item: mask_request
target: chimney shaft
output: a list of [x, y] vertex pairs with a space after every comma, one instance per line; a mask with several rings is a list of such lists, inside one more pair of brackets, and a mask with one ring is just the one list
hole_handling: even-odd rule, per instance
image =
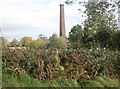
[[65, 27], [65, 23], [64, 12], [64, 4], [60, 4], [60, 36], [66, 37]]

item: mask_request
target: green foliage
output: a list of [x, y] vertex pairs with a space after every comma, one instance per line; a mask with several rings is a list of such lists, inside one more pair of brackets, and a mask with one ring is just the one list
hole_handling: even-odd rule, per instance
[[14, 39], [10, 42], [9, 46], [12, 47], [20, 47], [20, 42], [15, 39]]
[[[93, 48], [91, 47], [96, 46], [107, 47], [113, 50], [119, 50], [119, 42], [117, 42], [119, 37], [118, 34], [120, 33], [117, 33], [118, 29], [118, 23], [117, 25], [116, 14], [115, 16], [116, 12], [117, 14], [116, 9], [118, 5], [118, 2], [104, 2], [100, 1], [96, 2], [81, 2], [77, 0], [66, 0], [66, 4], [72, 4], [77, 1], [78, 1], [79, 4], [86, 8], [84, 12], [84, 13], [86, 16], [87, 17], [83, 23], [84, 27], [83, 32], [81, 29], [81, 32], [77, 30], [77, 36], [76, 33], [76, 29], [78, 29], [76, 25], [76, 28], [75, 27], [75, 26], [71, 29], [74, 29], [74, 30], [69, 33], [69, 38], [71, 39], [69, 39], [72, 45], [77, 45], [73, 48], [80, 48], [80, 47], [82, 43], [82, 47], [89, 48]], [[79, 38], [80, 42], [78, 40]], [[81, 34], [78, 34], [79, 33]]]
[[112, 87], [118, 87], [118, 80], [117, 79], [109, 78], [105, 76], [106, 77], [97, 77], [93, 79], [89, 80], [81, 81], [80, 83], [81, 87], [109, 87], [107, 88]]
[[111, 39], [111, 32], [108, 30], [103, 30], [99, 32], [96, 34], [96, 40], [100, 43], [102, 47], [106, 47], [106, 45], [108, 45], [110, 43]]
[[[112, 38], [111, 34], [113, 33], [111, 33], [114, 29], [115, 31], [117, 27], [117, 23], [115, 21], [115, 15], [111, 13], [108, 12], [110, 11], [106, 10], [110, 8], [112, 4], [109, 2], [88, 2], [85, 7], [86, 7], [86, 11], [85, 12], [88, 18], [84, 21], [85, 39], [89, 39], [85, 42], [87, 43], [91, 42], [94, 43], [94, 40], [97, 40], [96, 43], [99, 42], [102, 47], [106, 47], [106, 45], [110, 45], [108, 46], [111, 47], [111, 43], [110, 42]], [[91, 32], [93, 33], [90, 33]]]
[[3, 81], [2, 86], [5, 87], [78, 87], [79, 85], [74, 83], [73, 81], [70, 81], [66, 79], [66, 80], [61, 79], [61, 78], [57, 79], [50, 81], [52, 80], [46, 81], [40, 81], [36, 79], [34, 79], [29, 76], [25, 74], [21, 74], [19, 78], [15, 77], [12, 77], [8, 75], [4, 74], [3, 75]]
[[112, 87], [110, 88], [114, 87], [118, 89], [117, 86], [118, 88], [118, 80], [116, 79], [105, 77], [99, 77], [93, 78], [95, 79], [81, 81], [79, 84], [76, 82], [72, 80], [64, 79], [64, 80], [61, 78], [56, 79], [51, 81], [52, 80], [46, 81], [40, 81], [36, 79], [34, 79], [25, 74], [21, 74], [19, 78], [15, 77], [12, 77], [8, 75], [4, 74], [3, 73], [3, 78], [2, 82], [3, 80], [2, 84], [3, 88], [6, 87], [10, 87], [8, 88], [13, 87], [49, 87], [54, 88], [56, 87], [58, 89], [60, 87], [65, 88], [69, 87], [70, 88], [74, 87], [72, 88], [76, 88], [76, 87], [84, 89], [84, 88], [87, 89], [85, 88], [92, 89], [94, 86], [94, 88], [97, 87], [97, 89], [99, 89], [99, 87], [107, 87], [109, 88]]
[[115, 15], [111, 13], [109, 13], [109, 10], [106, 10], [110, 8], [112, 4], [109, 2], [88, 2], [85, 7], [86, 7], [86, 11], [85, 12], [88, 17], [85, 21], [85, 28], [88, 29], [92, 28], [92, 29], [97, 31], [102, 30], [107, 27], [115, 29], [116, 23], [114, 22], [115, 20]]
[[73, 27], [69, 33], [69, 40], [72, 44], [74, 48], [77, 48], [82, 46], [82, 40], [83, 34], [82, 27], [79, 25], [75, 25], [77, 26], [73, 26]]
[[[8, 75], [13, 78], [8, 78], [4, 80], [4, 86], [6, 85], [11, 86], [15, 85], [16, 86], [42, 86], [40, 85], [50, 86], [50, 84], [53, 84], [51, 85], [52, 87], [63, 86], [78, 86], [82, 87], [87, 86], [91, 87], [94, 86], [116, 86], [116, 81], [114, 84], [109, 78], [110, 84], [107, 84], [106, 80], [108, 81], [108, 79], [107, 79], [99, 80], [101, 79], [96, 80], [96, 82], [93, 81], [92, 78], [100, 76], [117, 77], [119, 65], [118, 61], [119, 61], [120, 56], [120, 52], [118, 51], [112, 51], [108, 49], [104, 48], [95, 48], [95, 47], [91, 49], [80, 48], [80, 49], [34, 49], [9, 49], [3, 50], [2, 55], [2, 70], [3, 74]], [[37, 83], [38, 79], [40, 81], [44, 81], [44, 85], [42, 82]], [[37, 81], [35, 80], [34, 82], [34, 79], [37, 79]], [[11, 82], [9, 84], [9, 81], [13, 81]], [[28, 76], [24, 76], [24, 74], [26, 75]], [[17, 82], [19, 79], [19, 83]]]
[[42, 86], [41, 82], [32, 78], [27, 75], [23, 74], [21, 74], [19, 78], [15, 77], [12, 77], [8, 75], [4, 74], [3, 75], [3, 79], [2, 82], [3, 80], [2, 86], [5, 87], [41, 87]]
[[[55, 34], [52, 35], [49, 39], [43, 35], [41, 33], [38, 38], [34, 40], [33, 41], [31, 37], [23, 37], [20, 42], [20, 44], [24, 47], [30, 48], [34, 50], [35, 49], [43, 49], [52, 48], [52, 49], [56, 48], [60, 49], [65, 48], [67, 47], [66, 43], [66, 39], [63, 37], [59, 37]], [[14, 39], [11, 43], [11, 46], [14, 46], [12, 45], [16, 46], [20, 46], [18, 41]]]
[[112, 41], [111, 39], [112, 44], [111, 44], [113, 49], [115, 49], [120, 50], [120, 43], [119, 38], [120, 40], [120, 31], [118, 30], [114, 32], [112, 36]]
[[7, 39], [4, 37], [0, 37], [0, 44], [1, 48], [0, 49], [4, 49], [8, 47], [9, 44]]
[[30, 49], [8, 49], [4, 51], [3, 52], [2, 58], [3, 66], [3, 72], [12, 76], [19, 76], [23, 71], [28, 74], [32, 77], [42, 80], [50, 80], [55, 79], [58, 77], [64, 76], [63, 77], [63, 78], [67, 77], [68, 79], [72, 79], [78, 81], [79, 81], [82, 79], [89, 79], [94, 76], [106, 75], [107, 76], [112, 76], [116, 77], [118, 72], [119, 64], [118, 65], [119, 55], [120, 55], [118, 51], [111, 51], [108, 49], [97, 48], [93, 48], [93, 49], [70, 49], [65, 50], [63, 49], [56, 50], [46, 49], [38, 49], [34, 50]]
[[[87, 18], [84, 22], [84, 29], [82, 29], [80, 25], [73, 26], [73, 27], [69, 33], [69, 40], [72, 45], [72, 46], [67, 49], [66, 42], [66, 38], [62, 37], [59, 37], [55, 34], [53, 34], [48, 40], [44, 35], [40, 34], [38, 38], [39, 39], [34, 40], [33, 41], [31, 37], [23, 37], [20, 42], [22, 46], [24, 46], [28, 49], [23, 49], [22, 47], [18, 49], [15, 49], [7, 48], [7, 42], [4, 38], [1, 37], [2, 42], [3, 44], [3, 48], [6, 48], [2, 50], [2, 71], [4, 75], [3, 76], [3, 86], [15, 86], [20, 87], [18, 86], [37, 87], [42, 86], [50, 87], [48, 86], [54, 87], [69, 86], [74, 87], [78, 87], [78, 86], [83, 88], [86, 87], [117, 87], [118, 83], [117, 85], [118, 80], [110, 78], [112, 77], [117, 78], [120, 66], [119, 64], [120, 54], [119, 50], [120, 48], [119, 37], [120, 39], [120, 31], [116, 30], [115, 16], [110, 12], [110, 13], [107, 11], [112, 4], [108, 2], [87, 2], [89, 3], [85, 4], [86, 9], [85, 14], [86, 12]], [[18, 41], [14, 39], [11, 43], [13, 47], [14, 46], [19, 46]], [[67, 2], [70, 3], [74, 3], [72, 2]], [[105, 77], [102, 76], [107, 76]]]
[[47, 39], [39, 38], [37, 40], [33, 40], [32, 45], [31, 43], [31, 48], [46, 48], [48, 44], [49, 41]]
[[21, 45], [24, 46], [29, 47], [31, 45], [32, 41], [32, 37], [23, 37], [20, 41]]
[[66, 48], [66, 39], [63, 37], [59, 37], [55, 34], [53, 34], [49, 39], [50, 42], [49, 45], [50, 48], [56, 48], [61, 49], [62, 48]]

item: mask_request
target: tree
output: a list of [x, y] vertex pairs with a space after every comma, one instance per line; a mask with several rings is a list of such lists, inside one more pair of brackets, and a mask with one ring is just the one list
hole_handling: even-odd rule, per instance
[[[114, 22], [116, 21], [115, 19], [115, 15], [111, 13], [110, 13], [108, 9], [110, 8], [112, 4], [108, 2], [89, 2], [86, 6], [86, 10], [85, 12], [87, 16], [87, 18], [84, 22], [84, 30], [85, 30], [84, 32], [86, 36], [86, 39], [90, 39], [91, 38], [90, 42], [89, 40], [87, 40], [89, 44], [89, 42], [95, 43], [94, 42], [94, 41], [98, 42], [103, 46], [107, 46], [105, 45], [109, 44], [110, 38], [111, 40], [110, 36], [111, 37], [109, 32], [111, 32], [111, 30], [116, 30], [117, 26], [118, 25]], [[93, 33], [96, 32], [96, 34]], [[91, 34], [89, 33], [92, 32]], [[97, 35], [99, 36], [94, 36]]]
[[37, 37], [39, 38], [47, 40], [46, 39], [48, 40], [47, 37], [42, 34], [41, 34]]
[[117, 25], [115, 22], [115, 15], [111, 13], [113, 12], [110, 13], [110, 10], [107, 9], [110, 9], [112, 4], [108, 2], [88, 2], [85, 7], [86, 7], [86, 11], [85, 12], [87, 16], [87, 18], [84, 22], [85, 31], [86, 30], [90, 30], [88, 29], [97, 30], [95, 31], [104, 30], [102, 29], [108, 27], [111, 28], [116, 29], [116, 25]]
[[[85, 19], [84, 24], [84, 32], [83, 30], [84, 35], [83, 40], [83, 44], [84, 42], [86, 46], [91, 46], [94, 44], [92, 43], [97, 43], [98, 41], [98, 36], [95, 35], [99, 35], [99, 43], [101, 44], [102, 42], [106, 40], [106, 41], [109, 40], [107, 37], [103, 40], [102, 36], [101, 38], [100, 36], [107, 34], [107, 35], [109, 34], [110, 35], [109, 32], [116, 30], [117, 30], [116, 15], [115, 16], [116, 10], [116, 8], [118, 4], [118, 1], [117, 3], [115, 2], [107, 2], [99, 1], [97, 2], [79, 2], [80, 4], [82, 3], [83, 5], [86, 9], [84, 12], [85, 13], [87, 18]], [[67, 0], [66, 3], [69, 4], [73, 3], [74, 2], [79, 0]], [[112, 36], [108, 36], [111, 37], [112, 37]], [[109, 38], [111, 39], [113, 38]]]
[[112, 44], [112, 48], [120, 51], [120, 40], [119, 42], [120, 38], [120, 31], [118, 30], [116, 31], [115, 31], [112, 37], [112, 42], [111, 40]]
[[42, 34], [39, 35], [37, 40], [43, 40], [46, 45], [50, 42], [49, 41], [47, 37]]
[[102, 47], [108, 47], [106, 46], [110, 47], [110, 43], [112, 36], [112, 35], [111, 31], [107, 30], [103, 30], [99, 31], [96, 35], [96, 39], [100, 44]]
[[9, 44], [7, 39], [4, 37], [0, 37], [0, 48], [1, 50], [7, 48]]
[[49, 42], [49, 47], [53, 48], [57, 48], [61, 49], [62, 48], [66, 48], [66, 39], [63, 37], [59, 37], [55, 34], [54, 34], [49, 38], [50, 44]]
[[49, 40], [45, 37], [43, 37], [39, 36], [37, 40], [33, 40], [32, 45], [33, 48], [47, 48], [47, 46], [49, 42]]
[[20, 42], [18, 40], [14, 39], [10, 42], [10, 46], [13, 47], [19, 47], [20, 46]]
[[66, 38], [64, 36], [60, 36], [62, 37], [59, 37], [58, 42], [58, 48], [66, 48], [67, 47], [66, 42]]
[[23, 46], [30, 47], [33, 40], [32, 41], [32, 37], [23, 37], [20, 41], [21, 45]]
[[82, 42], [83, 32], [81, 25], [78, 24], [74, 26], [73, 27], [69, 33], [69, 40], [76, 49], [77, 46], [77, 48], [82, 46]]

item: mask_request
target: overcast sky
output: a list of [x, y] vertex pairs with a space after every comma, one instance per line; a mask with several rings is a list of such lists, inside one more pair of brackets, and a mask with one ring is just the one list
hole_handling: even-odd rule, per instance
[[85, 9], [81, 6], [76, 4], [72, 5], [67, 5], [63, 2], [65, 2], [65, 0], [0, 0], [0, 28], [2, 28], [2, 35], [6, 37], [9, 40], [13, 40], [11, 39], [15, 38], [18, 40], [25, 36], [30, 36], [34, 39], [36, 39], [37, 38], [39, 34], [43, 34], [48, 37], [55, 33], [59, 35], [59, 4], [61, 3], [65, 5], [64, 9], [65, 11], [65, 20], [66, 34], [68, 37], [68, 33], [73, 26], [77, 24], [81, 24], [82, 21], [83, 23], [84, 18], [82, 18], [82, 13], [81, 13], [77, 10], [80, 8]]

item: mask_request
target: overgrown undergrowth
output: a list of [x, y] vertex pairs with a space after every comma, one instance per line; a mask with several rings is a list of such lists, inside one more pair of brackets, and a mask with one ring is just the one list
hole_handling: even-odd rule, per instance
[[[3, 82], [3, 86], [6, 87], [55, 87], [116, 87], [118, 86], [118, 82], [117, 78], [119, 70], [118, 70], [120, 66], [119, 67], [120, 52], [118, 51], [112, 51], [108, 49], [98, 48], [88, 49], [84, 49], [80, 48], [82, 49], [34, 49], [9, 49], [3, 50], [2, 58], [2, 62]], [[107, 77], [102, 77], [105, 76]], [[116, 79], [111, 79], [114, 78]]]

